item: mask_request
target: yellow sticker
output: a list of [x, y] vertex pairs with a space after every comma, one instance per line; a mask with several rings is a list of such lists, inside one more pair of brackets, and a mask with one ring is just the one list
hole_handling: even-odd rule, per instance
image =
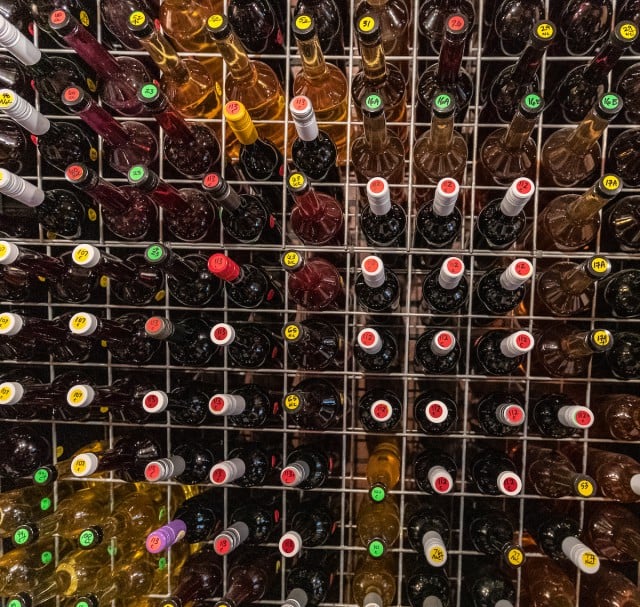
[[[87, 88], [92, 92], [96, 92], [97, 88], [97, 86], [94, 80], [90, 78], [86, 79]], [[91, 151], [94, 151], [93, 147]]]
[[577, 490], [580, 496], [585, 497], [590, 497], [594, 494], [595, 490], [593, 483], [587, 480], [581, 480], [577, 486]]
[[0, 258], [5, 256], [7, 254], [8, 246], [3, 242], [1, 243], [0, 244]]
[[290, 324], [285, 327], [284, 333], [285, 339], [290, 340], [297, 340], [300, 334], [300, 331], [298, 326], [294, 324]]
[[7, 328], [11, 323], [11, 317], [7, 314], [1, 314], [0, 317], [0, 328], [3, 329]]
[[55, 232], [51, 231], [47, 231], [45, 237], [49, 240], [53, 240], [57, 238], [57, 234]]
[[90, 23], [90, 19], [88, 14], [86, 11], [82, 10], [79, 15], [80, 19], [81, 22], [84, 27], [89, 27]]
[[82, 262], [88, 258], [90, 254], [90, 252], [87, 248], [83, 247], [79, 247], [73, 250], [73, 260], [77, 262]]
[[129, 21], [132, 25], [136, 26], [144, 24], [146, 20], [146, 15], [141, 11], [133, 11], [129, 17]]
[[220, 84], [217, 80], [215, 83], [215, 90], [217, 95], [221, 97], [222, 95], [222, 89]]
[[591, 260], [590, 266], [592, 270], [597, 273], [605, 273], [609, 268], [609, 262], [604, 258], [600, 257], [596, 257]]
[[92, 161], [96, 161], [98, 157], [98, 152], [95, 148], [91, 147], [90, 149], [89, 156]]
[[100, 413], [105, 414], [109, 412], [109, 408], [104, 406], [102, 407], [100, 407], [99, 410]]
[[213, 14], [215, 15], [212, 15], [208, 18], [207, 23], [208, 27], [213, 28], [211, 29], [216, 29], [222, 25], [224, 20], [222, 15], [218, 14]]
[[628, 40], [632, 40], [637, 37], [638, 33], [638, 28], [632, 23], [628, 22], [623, 24], [620, 28], [620, 34], [623, 39]]
[[517, 567], [521, 566], [524, 561], [524, 554], [521, 549], [517, 548], [513, 548], [508, 551], [507, 557], [509, 562], [512, 566]]
[[108, 346], [108, 344], [106, 340], [101, 340], [100, 345], [102, 346], [100, 347], [107, 348]]
[[312, 20], [310, 16], [306, 15], [299, 15], [295, 21], [295, 25], [297, 29], [301, 30], [305, 30], [310, 28], [312, 24]]
[[86, 393], [84, 389], [79, 388], [73, 390], [69, 392], [68, 396], [68, 400], [69, 400], [71, 404], [76, 405], [80, 404], [84, 400]]
[[13, 104], [15, 100], [15, 99], [14, 95], [10, 92], [7, 91], [0, 94], [0, 107], [5, 108]]
[[11, 399], [13, 397], [14, 393], [14, 389], [9, 385], [5, 385], [0, 388], [0, 401], [1, 403], [5, 403]]
[[587, 568], [594, 568], [594, 569], [599, 567], [599, 560], [596, 554], [590, 551], [583, 553], [581, 558], [583, 565]]
[[84, 472], [84, 471], [86, 467], [86, 463], [84, 459], [80, 458], [76, 459], [72, 462], [72, 471], [77, 474], [80, 473]]
[[293, 251], [289, 251], [284, 255], [283, 260], [285, 265], [289, 267], [294, 267], [300, 262], [300, 258], [297, 252]]
[[56, 451], [56, 458], [60, 458], [63, 454], [64, 452], [64, 448], [61, 446], [57, 446]]
[[109, 281], [108, 277], [103, 275], [104, 276], [101, 276], [99, 283], [102, 288], [107, 288]]
[[165, 290], [161, 290], [157, 292], [154, 298], [155, 300], [159, 302], [163, 300], [164, 299], [166, 295], [166, 291]]
[[439, 546], [435, 546], [430, 549], [429, 554], [429, 561], [436, 563], [444, 563], [446, 559], [446, 552], [443, 547]]
[[375, 21], [371, 16], [366, 16], [361, 18], [358, 24], [359, 30], [366, 33], [372, 31], [375, 26]]
[[41, 282], [46, 282], [46, 278], [42, 276], [37, 276], [37, 279]]
[[300, 400], [298, 396], [294, 394], [288, 394], [284, 400], [284, 404], [285, 408], [290, 410], [294, 410], [300, 406]]
[[610, 341], [610, 332], [603, 330], [596, 330], [593, 335], [593, 339], [598, 345], [603, 346], [608, 346]]
[[87, 325], [88, 319], [86, 315], [82, 313], [78, 313], [72, 317], [71, 322], [74, 328], [79, 329], [83, 329]]
[[296, 189], [302, 187], [304, 183], [304, 177], [301, 173], [293, 172], [289, 177], [288, 182], [291, 187]]
[[603, 180], [603, 184], [606, 189], [612, 191], [618, 189], [620, 186], [620, 181], [618, 177], [614, 175], [607, 175]]
[[279, 558], [276, 562], [275, 566], [275, 570], [276, 574], [279, 573], [279, 572], [281, 568], [281, 561]]
[[554, 27], [551, 23], [545, 22], [537, 26], [536, 32], [537, 36], [543, 39], [547, 39], [551, 38], [554, 34]]
[[96, 221], [97, 219], [97, 214], [95, 210], [90, 208], [87, 213], [88, 219], [92, 222]]

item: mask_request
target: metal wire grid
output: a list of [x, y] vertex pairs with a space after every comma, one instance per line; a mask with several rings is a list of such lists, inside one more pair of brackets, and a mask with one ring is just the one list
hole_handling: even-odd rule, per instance
[[[358, 216], [357, 181], [351, 170], [344, 177], [345, 209], [344, 247], [323, 247], [319, 253], [344, 255], [340, 269], [345, 279], [346, 309], [322, 313], [342, 331], [346, 351], [342, 370], [306, 373], [291, 367], [286, 357], [282, 369], [259, 369], [247, 374], [230, 366], [226, 354], [221, 368], [191, 369], [172, 365], [166, 349], [161, 359], [145, 368], [170, 390], [177, 376], [188, 373], [227, 390], [252, 380], [278, 393], [284, 393], [305, 376], [327, 376], [341, 389], [352, 407], [332, 436], [341, 446], [340, 476], [318, 492], [339, 493], [341, 510], [337, 536], [328, 550], [340, 550], [339, 572], [329, 605], [352, 604], [349, 582], [357, 560], [364, 550], [358, 539], [354, 524], [357, 506], [366, 489], [364, 470], [367, 458], [366, 437], [357, 420], [356, 405], [363, 392], [375, 386], [392, 386], [405, 404], [400, 431], [379, 438], [396, 437], [401, 447], [403, 464], [400, 486], [394, 492], [400, 507], [402, 528], [407, 504], [422, 497], [411, 478], [413, 457], [426, 442], [453, 454], [459, 467], [455, 493], [437, 501], [450, 513], [453, 531], [446, 568], [455, 588], [455, 605], [463, 606], [460, 588], [465, 561], [479, 554], [471, 549], [464, 533], [470, 501], [487, 497], [476, 493], [467, 476], [468, 450], [479, 444], [508, 448], [520, 441], [523, 447], [519, 470], [526, 470], [527, 444], [531, 441], [552, 444], [545, 438], [529, 434], [526, 425], [518, 436], [504, 439], [479, 435], [470, 424], [477, 395], [495, 389], [520, 392], [524, 398], [546, 391], [566, 391], [588, 406], [605, 392], [637, 391], [640, 381], [622, 382], [588, 373], [584, 378], [553, 380], [533, 373], [530, 360], [527, 364], [528, 373], [519, 377], [489, 378], [475, 375], [470, 369], [473, 339], [486, 330], [473, 326], [470, 304], [449, 325], [464, 345], [460, 374], [428, 378], [413, 370], [413, 342], [431, 320], [420, 308], [421, 285], [426, 273], [416, 262], [419, 255], [433, 256], [460, 255], [466, 259], [470, 285], [474, 285], [479, 273], [471, 262], [476, 257], [494, 254], [473, 249], [473, 218], [481, 202], [496, 197], [504, 188], [476, 184], [478, 177], [478, 149], [484, 134], [503, 125], [480, 122], [480, 89], [483, 68], [496, 61], [505, 66], [516, 58], [484, 56], [480, 42], [484, 37], [484, 2], [477, 7], [477, 27], [464, 62], [475, 82], [474, 98], [466, 122], [457, 126], [465, 134], [470, 149], [462, 203], [464, 222], [462, 235], [451, 250], [428, 251], [411, 248], [415, 216], [413, 173], [413, 143], [427, 126], [416, 121], [411, 102], [416, 96], [419, 57], [415, 43], [410, 57], [389, 57], [389, 62], [409, 62], [411, 76], [408, 83], [409, 149], [406, 161], [406, 183], [396, 185], [407, 190], [409, 226], [407, 246], [378, 251], [385, 260], [398, 254], [405, 256], [406, 268], [396, 268], [404, 287], [401, 304], [388, 323], [400, 340], [400, 369], [389, 374], [363, 373], [348, 352], [358, 330], [373, 316], [360, 309], [351, 290], [361, 259], [372, 253], [359, 230]], [[413, 398], [428, 387], [441, 385], [457, 398], [459, 418], [452, 433], [426, 439], [417, 431], [412, 414]], [[223, 436], [226, 456], [233, 438], [242, 435], [281, 443], [285, 459], [293, 444], [328, 440], [326, 434], [287, 428], [286, 419], [281, 427], [252, 432], [239, 432], [224, 421], [196, 429], [215, 439]], [[535, 303], [535, 282], [538, 272], [567, 254], [533, 249], [502, 251], [505, 263], [519, 255], [532, 259], [536, 272], [529, 289], [525, 314], [502, 319], [503, 326], [531, 329], [543, 322], [560, 320], [541, 314]], [[257, 255], [272, 256], [266, 267], [286, 286], [286, 274], [276, 267], [279, 246], [234, 244], [224, 240], [221, 229], [218, 243], [173, 243], [177, 253], [201, 251], [207, 254], [222, 249], [238, 261], [250, 261]], [[53, 449], [75, 425], [106, 434], [110, 441], [131, 426], [114, 420], [77, 422], [33, 422], [50, 425]], [[285, 304], [282, 310], [255, 312], [254, 319], [278, 330], [286, 322], [311, 316], [289, 302], [285, 287]], [[401, 587], [413, 553], [402, 534], [394, 550], [397, 554], [398, 591], [395, 605], [408, 604]], [[169, 454], [178, 435], [197, 430], [169, 423], [166, 415], [157, 416], [162, 421], [145, 424], [149, 431], [161, 433]], [[107, 357], [86, 363], [106, 384], [131, 367], [114, 363]], [[148, 244], [110, 240], [100, 221], [99, 244], [120, 257], [143, 248]], [[500, 500], [506, 508], [515, 514], [522, 537], [524, 500], [545, 499], [531, 493], [526, 484], [522, 496]], [[539, 208], [562, 190], [540, 186], [528, 207], [534, 236]], [[169, 291], [165, 299], [143, 313], [162, 313], [173, 319], [194, 312], [173, 303]], [[133, 309], [111, 300], [108, 288], [103, 297], [87, 304], [111, 317]], [[24, 244], [56, 255], [73, 247], [73, 242], [52, 240], [24, 240]], [[360, 67], [353, 31], [343, 57], [327, 56], [327, 60], [345, 59], [348, 77]], [[291, 68], [300, 63], [289, 35], [291, 14], [287, 15], [286, 91], [290, 89]], [[224, 309], [204, 311], [226, 322], [247, 321], [247, 312], [225, 305]], [[71, 363], [22, 362], [18, 365], [47, 372], [50, 378], [71, 367]], [[62, 179], [38, 160], [37, 183], [48, 188], [61, 185]], [[558, 63], [588, 61], [587, 57], [554, 56], [543, 59], [540, 84], [544, 92], [547, 68]], [[614, 326], [610, 319], [602, 319], [594, 301], [591, 312], [578, 320], [582, 327]], [[283, 244], [309, 252], [314, 249], [297, 243], [286, 223], [286, 192], [283, 185]], [[286, 497], [297, 493], [272, 484], [256, 491], [278, 492], [282, 498], [282, 531], [288, 528]], [[268, 594], [265, 604], [279, 604], [285, 597], [284, 583], [290, 564], [285, 562], [280, 574], [282, 583]], [[28, 310], [46, 307], [49, 318], [76, 306], [49, 301], [28, 305]], [[586, 431], [582, 436], [564, 440], [583, 444], [585, 466], [587, 443], [598, 442], [612, 448], [612, 439], [591, 439]], [[543, 124], [540, 118], [536, 132], [538, 151], [550, 130], [562, 125]], [[608, 253], [617, 269], [634, 264], [627, 253]], [[100, 140], [100, 174], [119, 184], [126, 181], [102, 164], [102, 144]], [[601, 250], [600, 236], [591, 250], [571, 253], [571, 259], [581, 259]], [[347, 167], [353, 128], [359, 124], [350, 115], [347, 127]], [[230, 513], [230, 489], [224, 489], [225, 525]], [[158, 173], [165, 177], [160, 131]], [[610, 133], [605, 133], [602, 142], [603, 169]], [[638, 319], [616, 324], [638, 330]], [[639, 58], [628, 54], [620, 61], [625, 67]], [[628, 126], [617, 122], [608, 128], [613, 134]], [[56, 46], [45, 51], [60, 54], [73, 52]], [[584, 502], [573, 504], [583, 522]], [[116, 55], [145, 56], [139, 52], [115, 51]], [[183, 188], [190, 181], [171, 178], [171, 182]], [[416, 18], [412, 22], [414, 42], [419, 38]], [[285, 148], [289, 123], [288, 111], [285, 115]], [[223, 141], [227, 125], [218, 118], [222, 134]], [[157, 128], [152, 118], [141, 118], [153, 128]], [[267, 546], [275, 549], [279, 532]], [[98, 10], [98, 39], [103, 39]], [[414, 1], [412, 13], [415, 17], [420, 2]], [[159, 224], [160, 240], [164, 240], [163, 225]], [[167, 482], [169, 496], [174, 483]], [[17, 367], [9, 361], [4, 369]], [[350, 0], [352, 15], [356, 0]], [[515, 580], [520, 591], [520, 573]], [[428, 56], [429, 65], [438, 58]], [[580, 572], [576, 572], [578, 594]], [[211, 54], [192, 53], [203, 58]], [[229, 564], [224, 558], [225, 576]]]

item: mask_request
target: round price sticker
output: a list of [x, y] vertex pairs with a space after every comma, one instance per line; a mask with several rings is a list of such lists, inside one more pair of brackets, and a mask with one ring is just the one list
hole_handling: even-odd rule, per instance
[[225, 340], [228, 336], [228, 331], [226, 327], [224, 326], [219, 326], [214, 329], [214, 338], [217, 340]]
[[371, 94], [366, 97], [365, 102], [365, 106], [370, 110], [376, 110], [380, 108], [383, 104], [382, 99], [379, 95], [375, 94]]
[[598, 558], [596, 554], [590, 551], [587, 551], [581, 555], [581, 561], [585, 568], [590, 569], [595, 569], [599, 568], [600, 563]]
[[215, 550], [217, 554], [222, 555], [226, 554], [230, 551], [231, 547], [231, 542], [225, 537], [221, 537], [215, 540]]
[[530, 180], [526, 179], [519, 179], [516, 183], [516, 190], [521, 194], [525, 195], [530, 193], [532, 189], [532, 184]]
[[447, 261], [447, 271], [451, 274], [456, 275], [460, 274], [463, 270], [463, 264], [461, 260], [457, 258], [449, 258]]
[[222, 411], [224, 407], [225, 402], [223, 398], [219, 396], [214, 396], [210, 401], [210, 407], [213, 411], [218, 412]]
[[295, 547], [295, 542], [292, 540], [287, 538], [281, 543], [281, 547], [283, 552], [288, 555], [294, 552], [296, 545]]
[[538, 25], [536, 29], [536, 33], [538, 37], [542, 39], [547, 40], [551, 38], [555, 35], [555, 28], [553, 24], [549, 22], [543, 22]]
[[374, 406], [373, 411], [373, 415], [375, 419], [380, 420], [386, 420], [390, 416], [392, 412], [391, 408], [389, 404], [385, 402], [379, 402]]
[[0, 242], [0, 258], [4, 258], [7, 254], [9, 249], [8, 245], [3, 241], [4, 242]]
[[281, 481], [286, 485], [290, 485], [296, 482], [297, 476], [294, 470], [290, 468], [286, 468], [282, 470], [281, 477]]
[[0, 386], [0, 404], [5, 404], [12, 399], [15, 393], [14, 388], [9, 383], [5, 383]]
[[378, 271], [379, 267], [379, 261], [375, 258], [371, 256], [365, 260], [364, 265], [364, 269], [368, 272], [372, 273]]
[[94, 531], [87, 529], [81, 533], [78, 539], [79, 546], [86, 547], [91, 546], [94, 542], [96, 538]]
[[427, 415], [433, 420], [438, 420], [442, 418], [445, 414], [445, 410], [442, 404], [438, 402], [433, 402], [428, 405], [427, 411]]
[[575, 420], [577, 424], [584, 427], [588, 427], [592, 424], [593, 420], [593, 416], [592, 416], [591, 412], [585, 409], [581, 409], [576, 412], [575, 416]]
[[83, 473], [86, 468], [86, 461], [81, 458], [77, 458], [72, 461], [71, 469], [72, 467], [72, 472], [79, 474]]
[[441, 546], [433, 546], [429, 551], [428, 558], [429, 562], [436, 566], [445, 564], [446, 558], [446, 550]]
[[162, 318], [155, 316], [148, 319], [145, 323], [145, 330], [149, 333], [156, 333], [161, 330], [163, 325]]
[[438, 493], [445, 493], [450, 492], [451, 484], [448, 478], [444, 476], [438, 476], [435, 480], [434, 487]]
[[140, 165], [136, 165], [129, 170], [128, 175], [129, 180], [133, 182], [137, 182], [144, 178], [146, 172], [145, 167]]
[[610, 110], [616, 110], [620, 106], [621, 100], [618, 94], [610, 93], [603, 96], [601, 100], [601, 104], [605, 109]]
[[295, 25], [297, 29], [301, 30], [305, 30], [309, 29], [312, 25], [312, 20], [310, 16], [306, 15], [299, 15], [295, 21]]
[[49, 510], [52, 506], [52, 502], [51, 498], [47, 497], [45, 497], [41, 499], [40, 503], [40, 507], [41, 511], [45, 512]]
[[82, 166], [78, 164], [73, 164], [68, 166], [65, 172], [65, 175], [69, 181], [76, 181], [80, 180], [83, 176], [85, 172]]
[[97, 220], [97, 214], [95, 210], [91, 208], [87, 210], [87, 216], [89, 220], [89, 221], [94, 222]]
[[515, 264], [515, 270], [518, 275], [522, 277], [528, 276], [532, 270], [532, 265], [528, 262], [523, 260]]
[[584, 479], [577, 482], [577, 491], [580, 496], [587, 498], [593, 496], [595, 492], [595, 488], [593, 483], [590, 480]]
[[522, 408], [514, 405], [515, 406], [509, 406], [506, 411], [506, 415], [509, 420], [513, 423], [521, 423], [524, 419], [524, 412]]
[[215, 483], [219, 484], [224, 483], [227, 477], [227, 475], [224, 469], [222, 468], [217, 468], [213, 471], [212, 475], [212, 479]]
[[35, 483], [41, 485], [47, 483], [50, 477], [49, 471], [45, 468], [40, 468], [33, 474], [33, 479]]
[[509, 550], [507, 554], [507, 559], [510, 565], [514, 567], [520, 567], [523, 563], [525, 559], [524, 552], [518, 547], [514, 547]]
[[42, 564], [46, 565], [52, 562], [53, 558], [53, 554], [49, 551], [45, 551], [41, 553], [40, 559]]
[[608, 191], [614, 191], [618, 189], [621, 185], [620, 180], [617, 176], [613, 175], [606, 175], [602, 180], [602, 184], [604, 188]]
[[294, 251], [288, 251], [283, 257], [283, 262], [285, 266], [290, 267], [295, 267], [300, 261], [300, 257], [298, 253]]
[[638, 35], [638, 29], [635, 24], [629, 22], [625, 22], [620, 25], [619, 29], [620, 35], [623, 39], [628, 40], [634, 40]]
[[[308, 97], [301, 95], [295, 97], [292, 101], [293, 107], [297, 110], [301, 111], [307, 109], [309, 101], [308, 103]], [[297, 18], [299, 19], [307, 17], [303, 15]]]
[[602, 347], [608, 346], [610, 342], [610, 337], [611, 337], [609, 332], [604, 330], [596, 330], [593, 335], [593, 341], [598, 345]]
[[505, 491], [509, 493], [513, 493], [518, 491], [518, 482], [513, 476], [509, 476], [504, 479], [502, 484]]
[[77, 329], [81, 329], [85, 328], [88, 322], [88, 319], [86, 315], [82, 313], [78, 313], [73, 316], [71, 320], [72, 326]]
[[525, 333], [520, 333], [516, 338], [516, 342], [519, 348], [524, 349], [528, 349], [531, 345], [531, 339], [529, 335]]
[[380, 502], [384, 500], [386, 496], [386, 493], [383, 487], [379, 486], [375, 486], [377, 487], [373, 487], [370, 493], [370, 496], [374, 502]]
[[442, 348], [448, 348], [452, 346], [453, 340], [453, 335], [447, 331], [443, 331], [438, 334], [437, 339], [437, 344]]
[[73, 252], [72, 256], [74, 261], [78, 263], [82, 263], [88, 259], [90, 255], [90, 250], [85, 247], [76, 247]]
[[214, 173], [209, 173], [204, 177], [203, 181], [204, 185], [208, 188], [215, 188], [219, 185], [220, 181], [218, 174]]
[[22, 528], [18, 528], [14, 533], [12, 538], [14, 543], [19, 546], [23, 545], [29, 541], [31, 535], [28, 529]]
[[12, 325], [12, 318], [9, 313], [2, 313], [4, 314], [0, 314], [0, 330], [5, 330]]
[[70, 87], [72, 86], [66, 88], [63, 94], [66, 101], [72, 103], [78, 100], [81, 96], [80, 91], [77, 87]]
[[86, 391], [81, 388], [76, 388], [69, 392], [68, 397], [68, 401], [72, 406], [76, 406], [82, 404], [86, 397]]
[[454, 32], [460, 31], [465, 28], [466, 23], [465, 18], [461, 15], [455, 15], [450, 17], [447, 23], [447, 28]]
[[377, 558], [381, 557], [385, 551], [384, 544], [379, 540], [374, 540], [369, 543], [368, 550], [369, 553], [372, 557]]
[[379, 194], [383, 192], [385, 188], [385, 183], [380, 179], [373, 179], [369, 184], [369, 189], [372, 193], [377, 194]]
[[159, 464], [152, 462], [145, 467], [145, 475], [146, 479], [152, 481], [157, 480], [160, 476], [161, 472], [161, 468]]
[[158, 94], [158, 88], [154, 83], [149, 83], [140, 88], [140, 92], [141, 96], [146, 99], [151, 99], [155, 98]]
[[295, 172], [289, 176], [288, 182], [290, 187], [296, 189], [303, 187], [305, 183], [305, 178], [301, 173]]
[[525, 97], [524, 104], [527, 109], [532, 110], [536, 110], [541, 107], [542, 102], [542, 98], [538, 95], [533, 92]]
[[135, 26], [143, 25], [146, 21], [146, 15], [141, 11], [135, 11], [130, 14], [129, 19], [129, 23]]
[[361, 343], [366, 346], [370, 346], [374, 344], [376, 340], [376, 336], [374, 332], [372, 331], [366, 331], [362, 333], [361, 332], [360, 339]]
[[294, 341], [298, 339], [300, 335], [300, 329], [298, 325], [294, 324], [290, 324], [285, 327], [284, 332], [284, 338], [290, 341]]
[[6, 91], [1, 94], [0, 95], [0, 108], [5, 108], [10, 106], [15, 102], [15, 98], [13, 94], [10, 92]]
[[224, 17], [219, 14], [214, 14], [209, 17], [207, 21], [208, 27], [212, 29], [217, 29], [223, 25], [224, 21]]
[[434, 101], [435, 107], [440, 110], [445, 110], [449, 108], [452, 104], [453, 100], [452, 96], [446, 93], [444, 93], [437, 96]]
[[288, 410], [292, 411], [298, 409], [300, 405], [300, 401], [299, 397], [295, 394], [287, 394], [284, 400], [284, 407]]
[[89, 27], [90, 23], [89, 15], [86, 11], [82, 10], [79, 14], [80, 21], [84, 27]]
[[452, 194], [456, 191], [457, 187], [456, 182], [450, 179], [444, 179], [440, 184], [440, 189], [446, 194]]
[[234, 115], [238, 114], [241, 110], [241, 106], [239, 102], [235, 101], [231, 101], [226, 104], [225, 109], [226, 113], [233, 116]]
[[146, 249], [145, 254], [148, 260], [152, 261], [156, 261], [162, 258], [164, 254], [164, 248], [160, 245], [152, 245]]
[[609, 269], [610, 265], [607, 259], [600, 257], [594, 257], [590, 262], [590, 267], [594, 273], [599, 274], [605, 274]]
[[358, 23], [358, 29], [362, 32], [366, 33], [370, 32], [375, 28], [376, 24], [375, 19], [370, 16], [362, 17]]

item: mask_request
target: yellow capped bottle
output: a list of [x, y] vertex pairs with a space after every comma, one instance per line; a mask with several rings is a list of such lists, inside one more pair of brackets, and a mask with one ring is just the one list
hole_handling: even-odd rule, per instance
[[395, 568], [395, 561], [390, 553], [378, 559], [367, 555], [361, 562], [355, 572], [352, 585], [353, 598], [360, 607], [386, 607], [390, 605], [396, 593], [396, 586], [397, 572]]
[[[100, 453], [109, 448], [109, 441], [104, 440], [102, 441], [94, 441], [85, 445], [75, 452], [67, 459], [59, 461], [55, 464], [43, 466], [37, 469], [32, 476], [35, 485], [42, 486], [47, 486], [53, 484], [56, 480], [69, 478], [73, 478], [71, 467], [74, 457], [82, 453]], [[90, 481], [86, 481], [86, 486], [96, 485]]]
[[387, 553], [399, 537], [400, 528], [399, 509], [394, 500], [389, 497], [381, 502], [374, 501], [367, 496], [360, 505], [356, 522], [358, 533], [362, 542], [367, 548], [369, 555], [375, 558], [380, 558], [383, 554]]
[[372, 500], [378, 502], [384, 500], [389, 491], [395, 488], [400, 479], [401, 467], [400, 452], [397, 446], [390, 442], [384, 442], [377, 445], [370, 456], [367, 464], [366, 473], [367, 480], [369, 487], [369, 494]]

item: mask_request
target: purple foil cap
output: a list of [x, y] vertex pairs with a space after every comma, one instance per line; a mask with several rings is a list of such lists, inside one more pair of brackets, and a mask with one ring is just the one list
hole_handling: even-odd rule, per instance
[[183, 537], [188, 529], [186, 525], [181, 519], [175, 519], [169, 523], [150, 533], [146, 539], [146, 547], [149, 553], [155, 554], [163, 551], [169, 548]]

